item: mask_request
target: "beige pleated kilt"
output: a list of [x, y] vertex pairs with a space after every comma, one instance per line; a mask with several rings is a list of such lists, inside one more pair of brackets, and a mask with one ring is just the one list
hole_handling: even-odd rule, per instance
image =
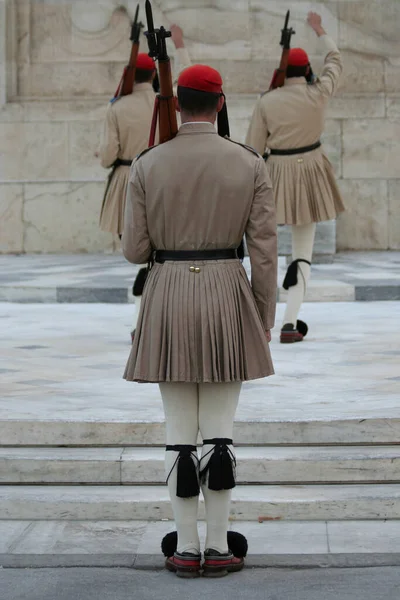
[[[149, 382], [229, 382], [251, 380], [273, 374], [273, 366], [263, 324], [245, 271], [239, 260], [185, 262], [169, 261], [162, 264], [154, 264], [145, 286], [134, 341], [123, 378], [130, 381]], [[200, 267], [200, 273], [190, 272], [189, 266]]]
[[101, 208], [100, 219], [100, 228], [104, 231], [114, 234], [118, 234], [122, 235], [123, 231], [124, 215], [125, 208], [126, 192], [129, 178], [130, 166], [121, 165], [116, 169], [109, 186], [105, 194]]
[[320, 147], [308, 153], [285, 156], [272, 155], [268, 158], [267, 167], [273, 184], [277, 213], [277, 224], [302, 225], [334, 219], [345, 209], [335, 178], [332, 165]]

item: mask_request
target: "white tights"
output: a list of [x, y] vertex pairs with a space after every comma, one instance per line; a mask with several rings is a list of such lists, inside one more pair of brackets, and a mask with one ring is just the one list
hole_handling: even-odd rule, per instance
[[[196, 446], [199, 430], [203, 439], [210, 439], [215, 437], [232, 439], [234, 418], [241, 388], [241, 383], [159, 383], [163, 402], [166, 421], [166, 445], [186, 444]], [[178, 536], [178, 551], [199, 553], [200, 545], [197, 526], [198, 508], [198, 497], [182, 498], [176, 496], [177, 476], [176, 467], [169, 476], [168, 485]], [[206, 544], [205, 548], [211, 548], [223, 553], [228, 552], [227, 537], [231, 490], [214, 491], [209, 489], [207, 484], [201, 486], [205, 502], [207, 529]], [[166, 474], [168, 476], [178, 455], [176, 451], [167, 451], [165, 460]], [[207, 445], [202, 448], [202, 457], [214, 446]], [[205, 467], [206, 461], [202, 461], [201, 467]]]
[[[296, 327], [297, 318], [305, 295], [307, 283], [309, 279], [311, 266], [304, 262], [298, 263], [298, 284], [289, 288], [285, 313], [284, 314], [283, 325], [291, 323]], [[316, 225], [315, 223], [304, 225], [292, 225], [292, 260], [300, 259], [304, 259], [311, 262], [312, 258], [314, 240]]]

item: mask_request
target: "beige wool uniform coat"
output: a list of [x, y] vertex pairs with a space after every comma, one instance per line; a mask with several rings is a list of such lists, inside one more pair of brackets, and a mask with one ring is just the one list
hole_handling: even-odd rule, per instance
[[[105, 168], [110, 168], [117, 159], [133, 160], [138, 154], [148, 147], [151, 124], [154, 106], [155, 96], [151, 83], [135, 84], [133, 93], [122, 97], [108, 107], [106, 117], [103, 138], [99, 153], [101, 160], [101, 165]], [[100, 229], [115, 234], [122, 234], [126, 192], [130, 166], [120, 165], [116, 170], [106, 190], [100, 214]], [[177, 52], [176, 60], [177, 64], [177, 73], [191, 64], [186, 48], [179, 48]]]
[[273, 327], [275, 318], [277, 257], [275, 207], [271, 183], [263, 159], [252, 150], [219, 136], [211, 123], [189, 123], [181, 126], [175, 139], [146, 151], [132, 164], [127, 193], [124, 231], [122, 241], [124, 255], [132, 263], [142, 263], [148, 260], [153, 250], [203, 250], [237, 248], [245, 232], [252, 268], [251, 286], [239, 259], [207, 261], [167, 261], [153, 266], [145, 286], [134, 341], [124, 376], [126, 380], [150, 382], [223, 382], [240, 381], [272, 375], [273, 368], [265, 332]]
[[[342, 70], [342, 62], [340, 53], [334, 41], [326, 35], [322, 35], [318, 40], [326, 59], [321, 75], [314, 84], [309, 85], [304, 77], [286, 79], [283, 87], [264, 94], [258, 101], [254, 110], [245, 142], [252, 146], [262, 155], [267, 148], [282, 150], [300, 148], [311, 145], [318, 141], [323, 132], [326, 108], [329, 98], [335, 93]], [[320, 147], [307, 153], [284, 156], [271, 154], [267, 161], [267, 167], [273, 184], [277, 209], [277, 224], [302, 225], [333, 219], [345, 208], [336, 182], [332, 166], [322, 148]]]

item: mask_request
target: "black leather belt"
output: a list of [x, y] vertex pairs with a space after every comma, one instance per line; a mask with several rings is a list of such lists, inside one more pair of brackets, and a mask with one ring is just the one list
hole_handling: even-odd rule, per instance
[[267, 160], [269, 155], [281, 155], [283, 156], [301, 154], [310, 152], [321, 146], [321, 142], [319, 141], [311, 145], [299, 148], [287, 149], [270, 149], [269, 153], [265, 153], [263, 156], [264, 160]]
[[113, 165], [114, 167], [123, 166], [131, 166], [131, 165], [133, 161], [131, 160], [125, 159], [121, 159], [117, 158]]
[[179, 250], [175, 251], [165, 250], [157, 250], [155, 253], [155, 262], [159, 263], [163, 263], [168, 260], [173, 261], [185, 261], [208, 260], [214, 260], [237, 259], [238, 257], [236, 249], [217, 249], [215, 250]]

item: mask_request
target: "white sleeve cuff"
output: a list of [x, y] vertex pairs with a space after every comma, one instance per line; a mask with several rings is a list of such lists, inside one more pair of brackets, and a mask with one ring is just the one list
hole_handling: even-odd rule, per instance
[[318, 38], [318, 48], [320, 52], [324, 55], [324, 57], [331, 52], [339, 52], [338, 48], [336, 44], [332, 38], [326, 34], [324, 34]]
[[191, 61], [186, 47], [181, 47], [183, 48], [177, 48], [176, 51], [176, 59], [179, 72], [191, 65]]

